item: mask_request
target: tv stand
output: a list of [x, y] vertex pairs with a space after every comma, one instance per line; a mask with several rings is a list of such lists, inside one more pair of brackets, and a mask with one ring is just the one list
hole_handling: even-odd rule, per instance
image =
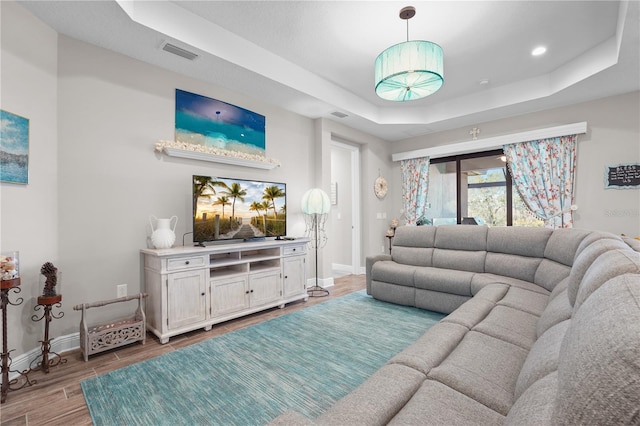
[[278, 306], [282, 308], [288, 303], [298, 300], [309, 300], [306, 285], [306, 249], [309, 238], [301, 238], [294, 240], [264, 240], [221, 244], [203, 247], [177, 247], [169, 249], [141, 249], [144, 260], [144, 291], [148, 294], [146, 311], [147, 329], [155, 334], [164, 345], [171, 337], [201, 328], [207, 331], [215, 324]]

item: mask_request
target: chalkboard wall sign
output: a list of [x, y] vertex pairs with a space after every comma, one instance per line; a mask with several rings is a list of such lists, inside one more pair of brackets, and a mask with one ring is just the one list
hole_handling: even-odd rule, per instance
[[640, 189], [640, 163], [637, 164], [623, 164], [608, 166], [605, 167], [605, 189]]

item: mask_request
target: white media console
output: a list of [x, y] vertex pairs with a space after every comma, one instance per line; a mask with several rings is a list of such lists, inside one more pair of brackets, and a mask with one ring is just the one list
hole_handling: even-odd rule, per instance
[[163, 344], [168, 342], [170, 337], [200, 328], [208, 331], [215, 324], [277, 306], [283, 308], [287, 303], [302, 299], [308, 300], [306, 285], [306, 271], [307, 237], [293, 240], [270, 240], [232, 243], [202, 247], [178, 247], [167, 249], [143, 249], [145, 291], [148, 295], [146, 305], [147, 329], [153, 332]]

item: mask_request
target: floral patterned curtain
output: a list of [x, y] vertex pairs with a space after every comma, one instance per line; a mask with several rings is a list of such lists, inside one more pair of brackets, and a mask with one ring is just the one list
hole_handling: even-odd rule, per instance
[[426, 211], [430, 157], [422, 157], [401, 161], [402, 190], [403, 206], [407, 225], [415, 225], [419, 219], [423, 216]]
[[577, 135], [566, 136], [506, 145], [503, 148], [512, 177], [518, 191], [528, 208], [538, 217], [544, 220], [546, 228], [571, 228], [573, 223], [571, 207], [573, 201], [576, 155]]

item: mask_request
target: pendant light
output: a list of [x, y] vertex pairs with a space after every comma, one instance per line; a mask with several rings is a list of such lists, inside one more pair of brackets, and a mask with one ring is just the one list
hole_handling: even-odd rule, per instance
[[421, 40], [409, 41], [408, 20], [415, 16], [415, 7], [407, 6], [400, 11], [399, 17], [407, 22], [407, 41], [392, 46], [383, 51], [375, 60], [375, 90], [377, 95], [383, 99], [393, 101], [406, 101], [418, 99], [428, 96], [436, 92], [443, 84], [443, 52], [441, 47], [435, 43]]

